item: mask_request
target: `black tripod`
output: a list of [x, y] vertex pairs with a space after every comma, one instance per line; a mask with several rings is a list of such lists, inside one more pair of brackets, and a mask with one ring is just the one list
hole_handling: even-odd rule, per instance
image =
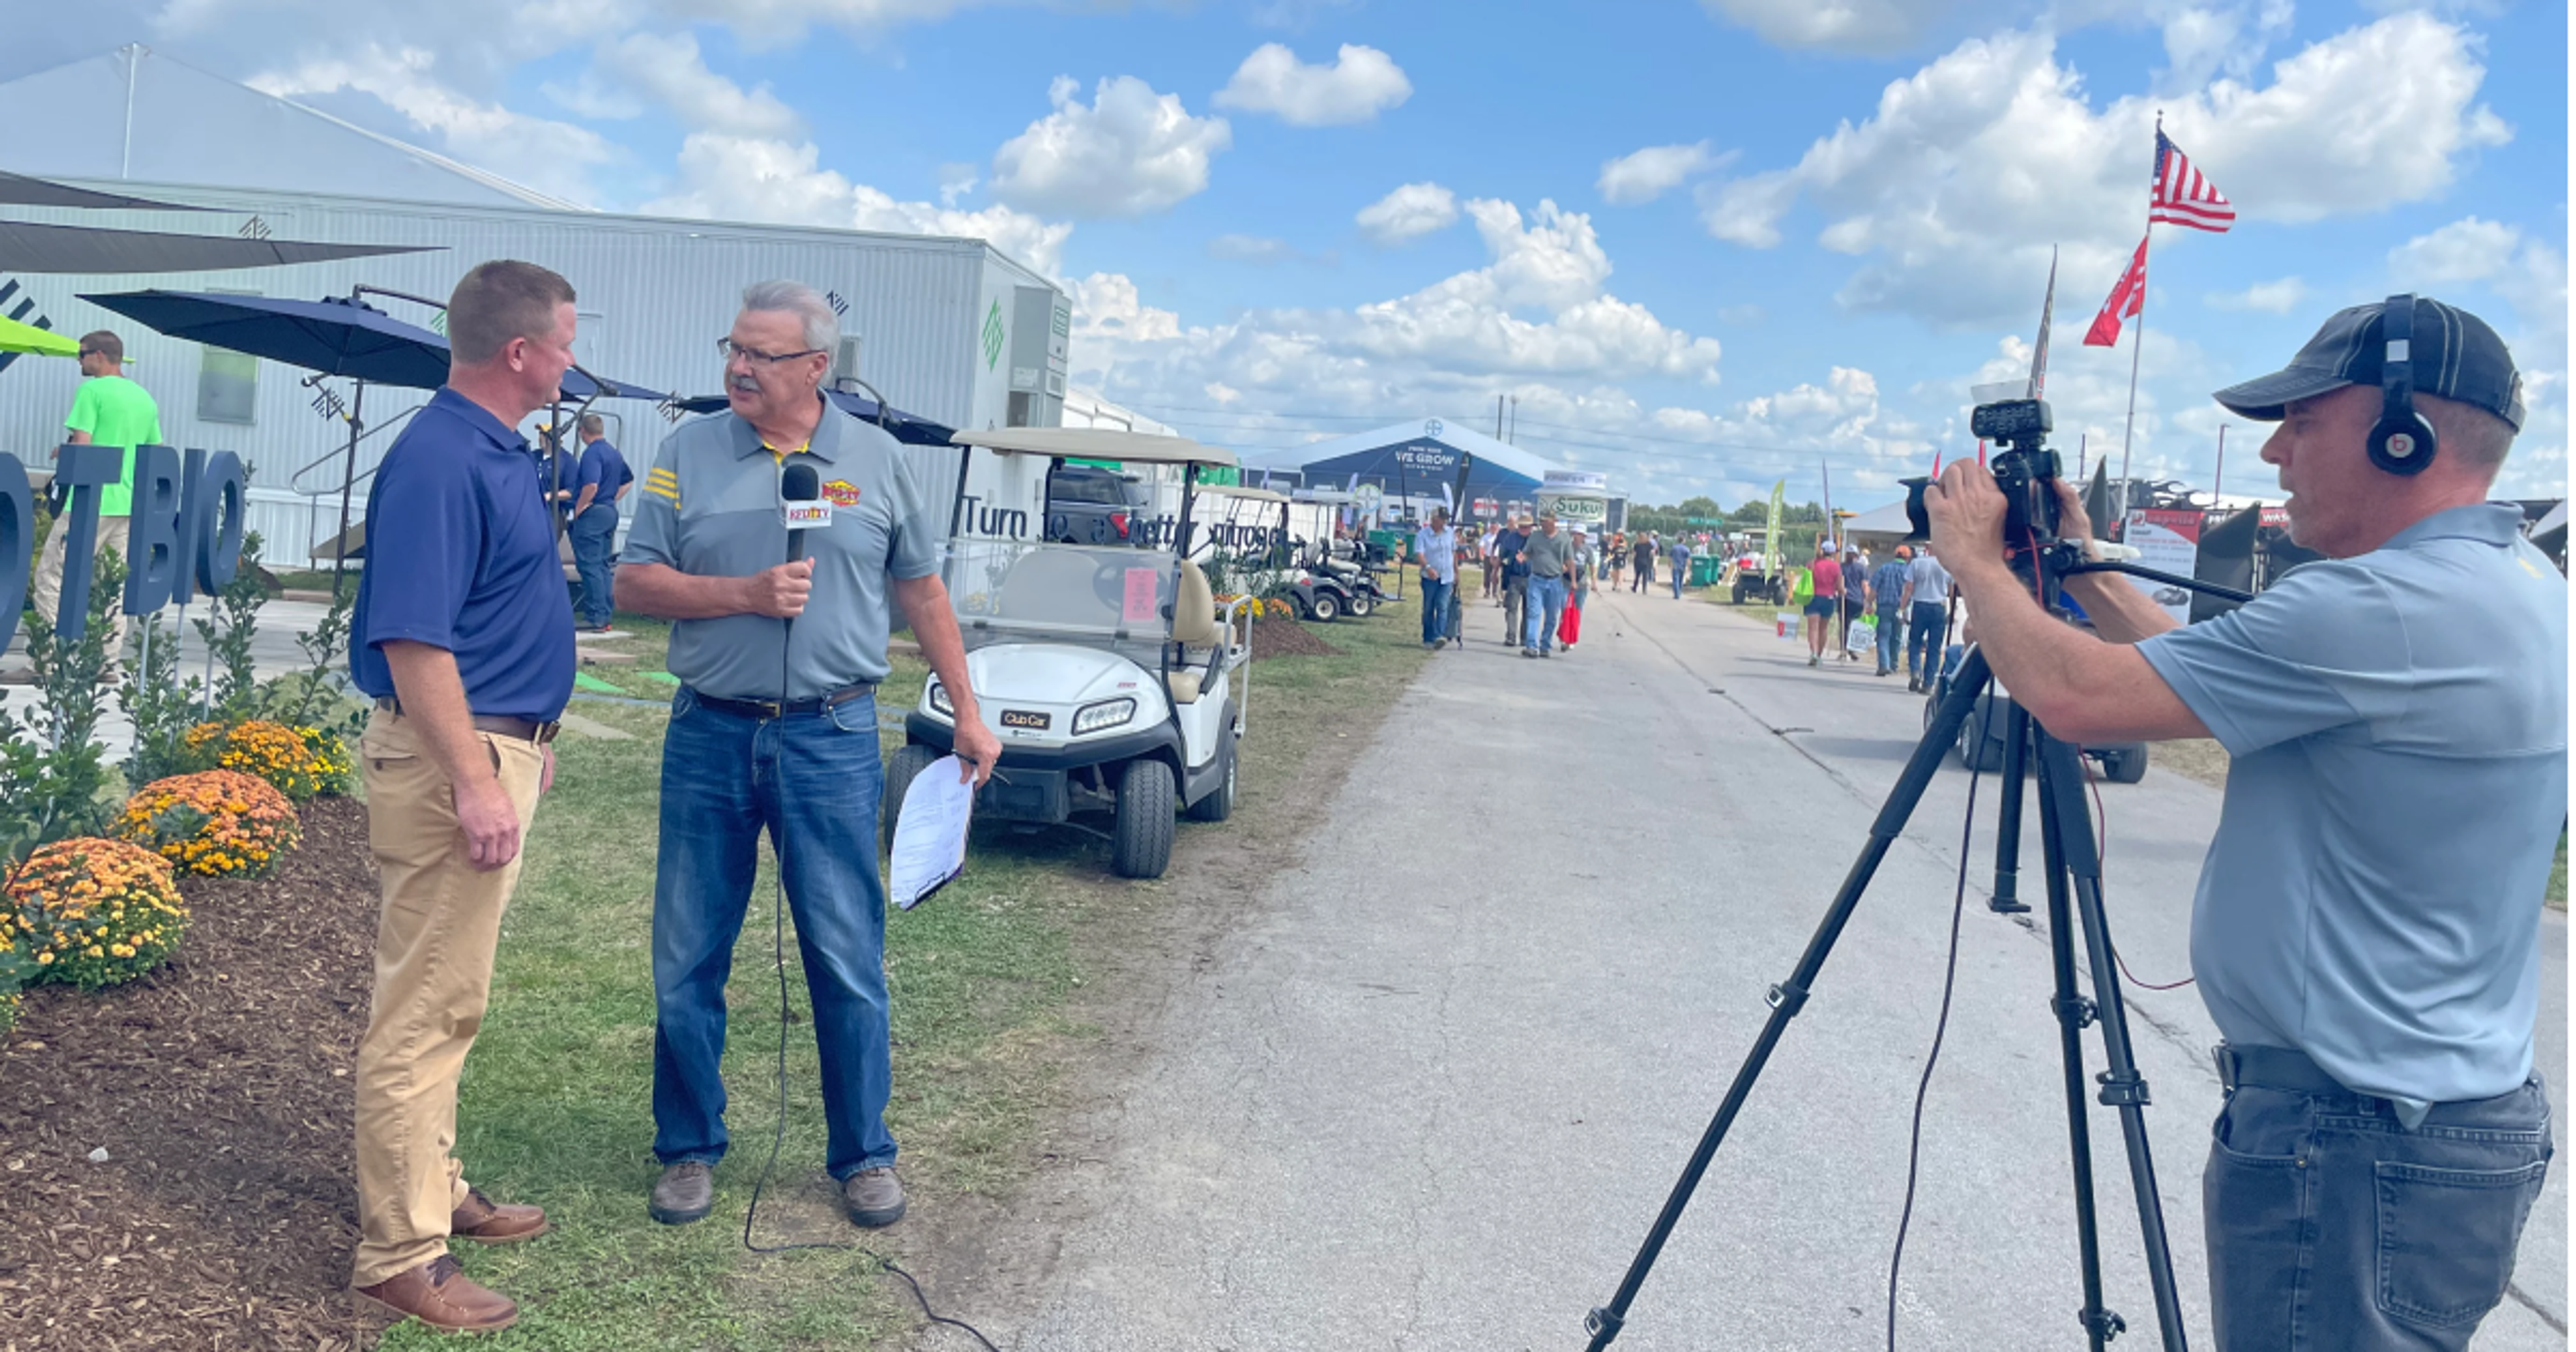
[[[2054, 984], [2052, 1008], [2059, 1022], [2084, 1303], [2077, 1315], [2095, 1352], [2127, 1326], [2102, 1300], [2082, 1030], [2097, 1023], [2109, 1068], [2099, 1075], [2098, 1101], [2118, 1110], [2163, 1348], [2185, 1352], [2186, 1342], [2143, 1115], [2149, 1090], [2134, 1061], [2101, 894], [2101, 864], [2085, 796], [2087, 780], [2078, 748], [2052, 737], [2017, 705], [2006, 703], [2003, 800], [1993, 910], [2027, 911], [2016, 898], [2021, 800], [2025, 775], [2036, 770]], [[1619, 1335], [1635, 1297], [1778, 1042], [1801, 1007], [1888, 849], [1903, 830], [1942, 759], [1992, 683], [1984, 654], [1971, 648], [1870, 830], [1868, 839], [1789, 979], [1769, 989], [1770, 1015], [1610, 1303], [1588, 1314], [1589, 1352], [1601, 1352]], [[2060, 577], [2079, 572], [2122, 572], [2244, 601], [2248, 594], [2129, 565], [2080, 562], [2072, 546], [2050, 541], [2025, 555], [2044, 604], [2055, 610]], [[2078, 987], [2074, 926], [2081, 923], [2090, 998]]]

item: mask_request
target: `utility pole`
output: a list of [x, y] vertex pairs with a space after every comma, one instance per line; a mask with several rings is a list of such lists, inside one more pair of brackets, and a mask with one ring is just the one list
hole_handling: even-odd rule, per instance
[[2218, 429], [2217, 467], [2214, 474], [2213, 491], [2214, 504], [2220, 495], [2223, 487], [2224, 452], [2227, 427], [2223, 422]]
[[1509, 402], [1509, 425], [1505, 439], [1508, 444], [1516, 444], [1517, 414], [1517, 396], [1511, 396]]

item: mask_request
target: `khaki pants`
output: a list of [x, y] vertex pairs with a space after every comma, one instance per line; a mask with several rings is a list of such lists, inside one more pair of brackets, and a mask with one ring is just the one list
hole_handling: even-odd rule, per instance
[[[40, 551], [31, 585], [31, 597], [41, 622], [51, 627], [57, 617], [66, 565], [68, 522], [58, 517]], [[128, 550], [130, 516], [100, 516], [94, 550], [112, 547], [131, 564]], [[120, 603], [111, 608], [111, 641], [107, 651], [112, 661], [121, 651], [128, 620]]]
[[[485, 1014], [502, 915], [519, 873], [520, 859], [490, 872], [473, 869], [456, 819], [451, 784], [412, 725], [381, 709], [373, 714], [358, 749], [367, 792], [371, 849], [380, 871], [382, 894], [371, 1021], [357, 1052], [356, 1149], [361, 1236], [352, 1284], [368, 1286], [445, 1254], [452, 1212], [467, 1196], [460, 1165], [452, 1156], [460, 1071]], [[523, 839], [536, 805], [542, 775], [543, 749], [525, 740], [478, 733], [518, 813]]]

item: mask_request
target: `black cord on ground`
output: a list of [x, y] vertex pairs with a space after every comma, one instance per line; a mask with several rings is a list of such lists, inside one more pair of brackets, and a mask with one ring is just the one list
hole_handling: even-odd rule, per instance
[[1963, 818], [1963, 832], [1942, 999], [1933, 1039], [1914, 1099], [1909, 1136], [1909, 1164], [1900, 1224], [1891, 1253], [1888, 1283], [1886, 1341], [1888, 1352], [1895, 1352], [1898, 1284], [1902, 1258], [1919, 1180], [1920, 1148], [1924, 1111], [1929, 1085], [1942, 1047], [1953, 998], [1969, 861], [1972, 855], [1974, 807], [1981, 773], [1972, 761], [1967, 810]]
[[[971, 1324], [936, 1313], [918, 1280], [890, 1259], [855, 1241], [815, 1241], [766, 1246], [753, 1241], [758, 1205], [783, 1151], [787, 1095], [787, 1046], [792, 1004], [784, 964], [784, 922], [786, 913], [784, 827], [786, 813], [782, 812], [772, 838], [775, 867], [773, 907], [774, 966], [777, 979], [780, 1015], [775, 1073], [777, 1100], [772, 1147], [755, 1184], [746, 1210], [742, 1241], [747, 1250], [761, 1255], [814, 1250], [851, 1250], [875, 1262], [880, 1269], [904, 1280], [929, 1323], [963, 1330], [990, 1352], [1000, 1352], [996, 1345]], [[790, 695], [786, 665], [787, 643], [783, 638], [780, 705], [784, 706]], [[785, 735], [782, 727], [778, 750], [778, 780], [783, 793], [785, 782]], [[792, 637], [792, 618], [784, 626]]]

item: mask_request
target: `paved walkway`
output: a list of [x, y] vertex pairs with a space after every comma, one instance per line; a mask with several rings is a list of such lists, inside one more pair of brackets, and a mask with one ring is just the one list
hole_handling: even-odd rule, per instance
[[[1329, 830], [1253, 904], [1215, 962], [1180, 980], [1163, 1013], [1162, 1047], [1092, 1119], [1073, 1188], [1090, 1218], [1066, 1233], [1041, 1308], [1003, 1339], [1026, 1352], [1578, 1348], [1584, 1311], [1607, 1298], [1766, 1014], [1762, 992], [1792, 968], [1919, 729], [1920, 701], [1858, 669], [1808, 671], [1802, 650], [1718, 606], [1597, 593], [1580, 650], [1540, 664], [1499, 647], [1499, 611], [1470, 607], [1471, 647], [1437, 657], [1349, 776]], [[1621, 1350], [1879, 1346], [1914, 1088], [1939, 1004], [1967, 774], [1945, 770], [1886, 864], [1636, 1305]], [[1925, 1116], [1922, 1183], [1897, 1302], [1906, 1348], [2077, 1347], [2077, 1281], [2047, 944], [2036, 928], [1982, 909], [1991, 845], [1977, 843], [1950, 1031]], [[2140, 786], [2106, 785], [2113, 927], [2138, 978], [2181, 978], [2191, 882], [2216, 819], [2217, 791], [2156, 771]], [[2163, 1200], [2194, 1343], [2209, 1346], [2197, 1198], [2207, 1122], [2218, 1103], [2206, 1017], [2191, 990], [2130, 993]], [[2564, 1347], [2565, 1169], [2531, 1223], [2521, 1293], [2487, 1322], [2483, 1352]], [[2114, 1117], [2092, 1115], [2110, 1297], [2142, 1347], [2156, 1340]], [[2543, 1067], [2565, 1083], [2565, 924], [2547, 920]]]

